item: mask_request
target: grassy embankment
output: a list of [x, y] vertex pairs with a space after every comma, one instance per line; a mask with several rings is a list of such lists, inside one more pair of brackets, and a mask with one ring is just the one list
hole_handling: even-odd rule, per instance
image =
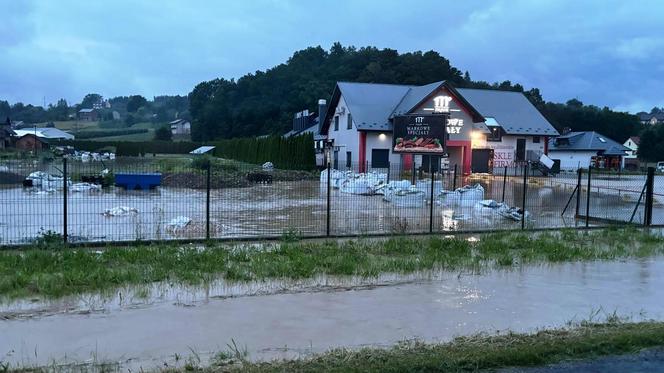
[[[540, 331], [532, 334], [511, 333], [498, 335], [480, 335], [457, 338], [450, 343], [440, 344], [428, 344], [417, 342], [405, 342], [389, 349], [366, 348], [358, 350], [337, 349], [308, 358], [284, 361], [253, 363], [244, 360], [242, 354], [233, 349], [220, 353], [216, 364], [202, 371], [249, 372], [263, 373], [274, 372], [467, 372], [490, 371], [502, 368], [539, 366], [569, 360], [596, 358], [602, 356], [635, 353], [644, 348], [664, 346], [664, 322], [652, 322], [625, 323], [617, 321], [602, 323], [583, 323], [567, 328]], [[189, 370], [197, 369], [190, 364], [183, 369]]]
[[[571, 324], [563, 328], [543, 330], [533, 333], [520, 333], [482, 334], [456, 338], [449, 343], [429, 344], [417, 341], [405, 341], [387, 349], [369, 347], [358, 350], [337, 349], [307, 357], [289, 360], [277, 360], [266, 362], [251, 362], [245, 349], [232, 342], [214, 357], [210, 366], [203, 367], [197, 354], [192, 350], [193, 356], [186, 359], [180, 368], [169, 368], [154, 370], [161, 372], [239, 372], [260, 373], [293, 372], [382, 372], [491, 372], [504, 368], [516, 368], [537, 367], [567, 361], [598, 358], [611, 355], [636, 354], [644, 349], [664, 347], [664, 322], [647, 321], [637, 322], [625, 322], [616, 317], [601, 323], [585, 322]], [[120, 364], [99, 362], [88, 365], [61, 366], [54, 364], [43, 367], [15, 367], [3, 364], [0, 357], [0, 370], [8, 372], [33, 372], [37, 373], [59, 371], [102, 372], [122, 371]]]
[[322, 275], [355, 275], [369, 278], [382, 273], [410, 273], [429, 270], [470, 271], [476, 272], [494, 268], [510, 268], [526, 264], [551, 263], [648, 257], [664, 254], [664, 237], [632, 229], [615, 229], [589, 232], [573, 231], [534, 234], [520, 233], [483, 234], [478, 242], [470, 242], [461, 238], [412, 238], [398, 237], [383, 241], [371, 240], [312, 242], [280, 242], [261, 248], [210, 243], [205, 250], [181, 244], [138, 245], [128, 248], [109, 248], [99, 253], [85, 249], [58, 248], [56, 243], [42, 241], [34, 248], [10, 252], [0, 252], [0, 296], [6, 299], [35, 296], [52, 297], [88, 292], [113, 290], [125, 285], [168, 281], [194, 285], [220, 278], [241, 282], [272, 279], [302, 279]]
[[[56, 128], [76, 134], [81, 134], [85, 133], [85, 139], [105, 141], [148, 141], [153, 140], [155, 129], [167, 124], [159, 123], [141, 122], [128, 126], [121, 122], [77, 121], [59, 121], [54, 123]], [[125, 134], [121, 132], [128, 129], [144, 129], [148, 132]], [[119, 134], [113, 135], [114, 130]], [[96, 132], [100, 136], [93, 136]]]

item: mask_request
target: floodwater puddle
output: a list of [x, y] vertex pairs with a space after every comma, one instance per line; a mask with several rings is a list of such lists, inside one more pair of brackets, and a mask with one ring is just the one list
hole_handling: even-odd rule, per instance
[[321, 275], [308, 279], [282, 279], [246, 282], [235, 282], [218, 279], [199, 285], [189, 285], [178, 283], [159, 282], [152, 284], [125, 286], [109, 292], [67, 296], [54, 299], [44, 299], [34, 298], [0, 302], [0, 320], [19, 319], [28, 319], [38, 317], [46, 317], [61, 314], [82, 315], [94, 313], [107, 313], [129, 309], [144, 308], [164, 303], [185, 307], [192, 307], [207, 303], [211, 300], [265, 295], [324, 292], [370, 289], [377, 287], [436, 280], [446, 277], [449, 273], [438, 271], [425, 271], [407, 274], [387, 273], [372, 277], [350, 276], [344, 277]]
[[[185, 290], [179, 287], [162, 284], [150, 288], [148, 293], [137, 288], [130, 296], [126, 290], [100, 303], [105, 312], [55, 313], [48, 317], [14, 318], [0, 321], [0, 359], [14, 366], [97, 361], [111, 362], [124, 370], [149, 369], [182, 364], [182, 357], [194, 354], [204, 363], [217, 352], [226, 351], [232, 342], [247, 350], [249, 359], [256, 360], [304, 356], [337, 347], [389, 346], [403, 340], [416, 338], [428, 342], [447, 341], [458, 335], [509, 330], [520, 332], [565, 325], [570, 320], [584, 320], [600, 311], [662, 320], [664, 316], [664, 258], [608, 262], [586, 262], [522, 267], [477, 274], [441, 273], [428, 277], [417, 274], [412, 278], [390, 275], [363, 286], [359, 280], [347, 279], [349, 287], [344, 290], [342, 282], [325, 278], [304, 281], [241, 285], [213, 284], [207, 287]], [[312, 286], [317, 290], [324, 286], [343, 291], [307, 291]], [[32, 305], [27, 301], [19, 306], [28, 311]], [[80, 303], [73, 302], [73, 309], [80, 308]], [[380, 280], [387, 286], [375, 286]]]

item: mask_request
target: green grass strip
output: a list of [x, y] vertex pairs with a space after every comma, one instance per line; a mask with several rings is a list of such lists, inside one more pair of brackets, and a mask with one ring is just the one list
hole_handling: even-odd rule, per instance
[[664, 236], [635, 229], [609, 229], [598, 231], [565, 231], [549, 233], [503, 233], [482, 235], [477, 243], [460, 238], [446, 238], [439, 236], [420, 238], [398, 237], [380, 241], [366, 239], [347, 241], [308, 242], [286, 242], [276, 243], [260, 248], [239, 245], [209, 244], [204, 250], [190, 245], [166, 244], [125, 247], [111, 247], [99, 252], [86, 249], [57, 248], [49, 245], [26, 250], [0, 252], [0, 299], [12, 299], [26, 297], [58, 297], [73, 294], [114, 290], [121, 286], [165, 281], [196, 285], [222, 278], [231, 281], [256, 281], [274, 279], [303, 279], [321, 275], [328, 275], [373, 277], [383, 273], [410, 273], [430, 270], [469, 271], [478, 272], [486, 269], [515, 267], [526, 264], [552, 263], [649, 257], [664, 254]]
[[252, 363], [245, 361], [241, 364], [223, 366], [223, 362], [203, 370], [208, 371], [218, 371], [237, 372], [254, 372], [258, 373], [279, 372], [465, 372], [491, 371], [497, 369], [511, 367], [531, 367], [560, 362], [565, 360], [594, 358], [602, 356], [635, 353], [644, 348], [664, 346], [664, 323], [658, 322], [620, 323], [612, 322], [599, 324], [584, 323], [573, 328], [546, 330], [531, 334], [523, 334], [511, 333], [494, 336], [480, 335], [457, 338], [450, 343], [440, 344], [427, 344], [419, 342], [402, 343], [389, 349], [366, 348], [359, 350], [336, 349], [310, 358], [282, 361]]

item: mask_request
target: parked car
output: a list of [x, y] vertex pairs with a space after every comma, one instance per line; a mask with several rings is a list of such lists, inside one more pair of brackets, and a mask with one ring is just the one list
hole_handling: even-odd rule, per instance
[[659, 172], [664, 172], [664, 161], [661, 161], [657, 163], [656, 170]]

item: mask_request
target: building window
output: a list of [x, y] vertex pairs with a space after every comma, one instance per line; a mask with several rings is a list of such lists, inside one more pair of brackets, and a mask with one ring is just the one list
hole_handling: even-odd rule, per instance
[[486, 140], [489, 142], [498, 142], [502, 141], [502, 129], [499, 127], [489, 127], [490, 131], [490, 134], [488, 134]]
[[351, 130], [353, 128], [352, 123], [352, 117], [350, 113], [349, 113], [347, 117], [347, 129]]
[[371, 168], [389, 168], [389, 149], [372, 149], [371, 162]]
[[540, 143], [540, 136], [534, 136], [533, 139], [533, 143]]
[[334, 131], [338, 131], [339, 129], [339, 116], [335, 116], [334, 119]]
[[352, 167], [352, 153], [348, 151], [346, 153], [346, 168], [349, 169]]

